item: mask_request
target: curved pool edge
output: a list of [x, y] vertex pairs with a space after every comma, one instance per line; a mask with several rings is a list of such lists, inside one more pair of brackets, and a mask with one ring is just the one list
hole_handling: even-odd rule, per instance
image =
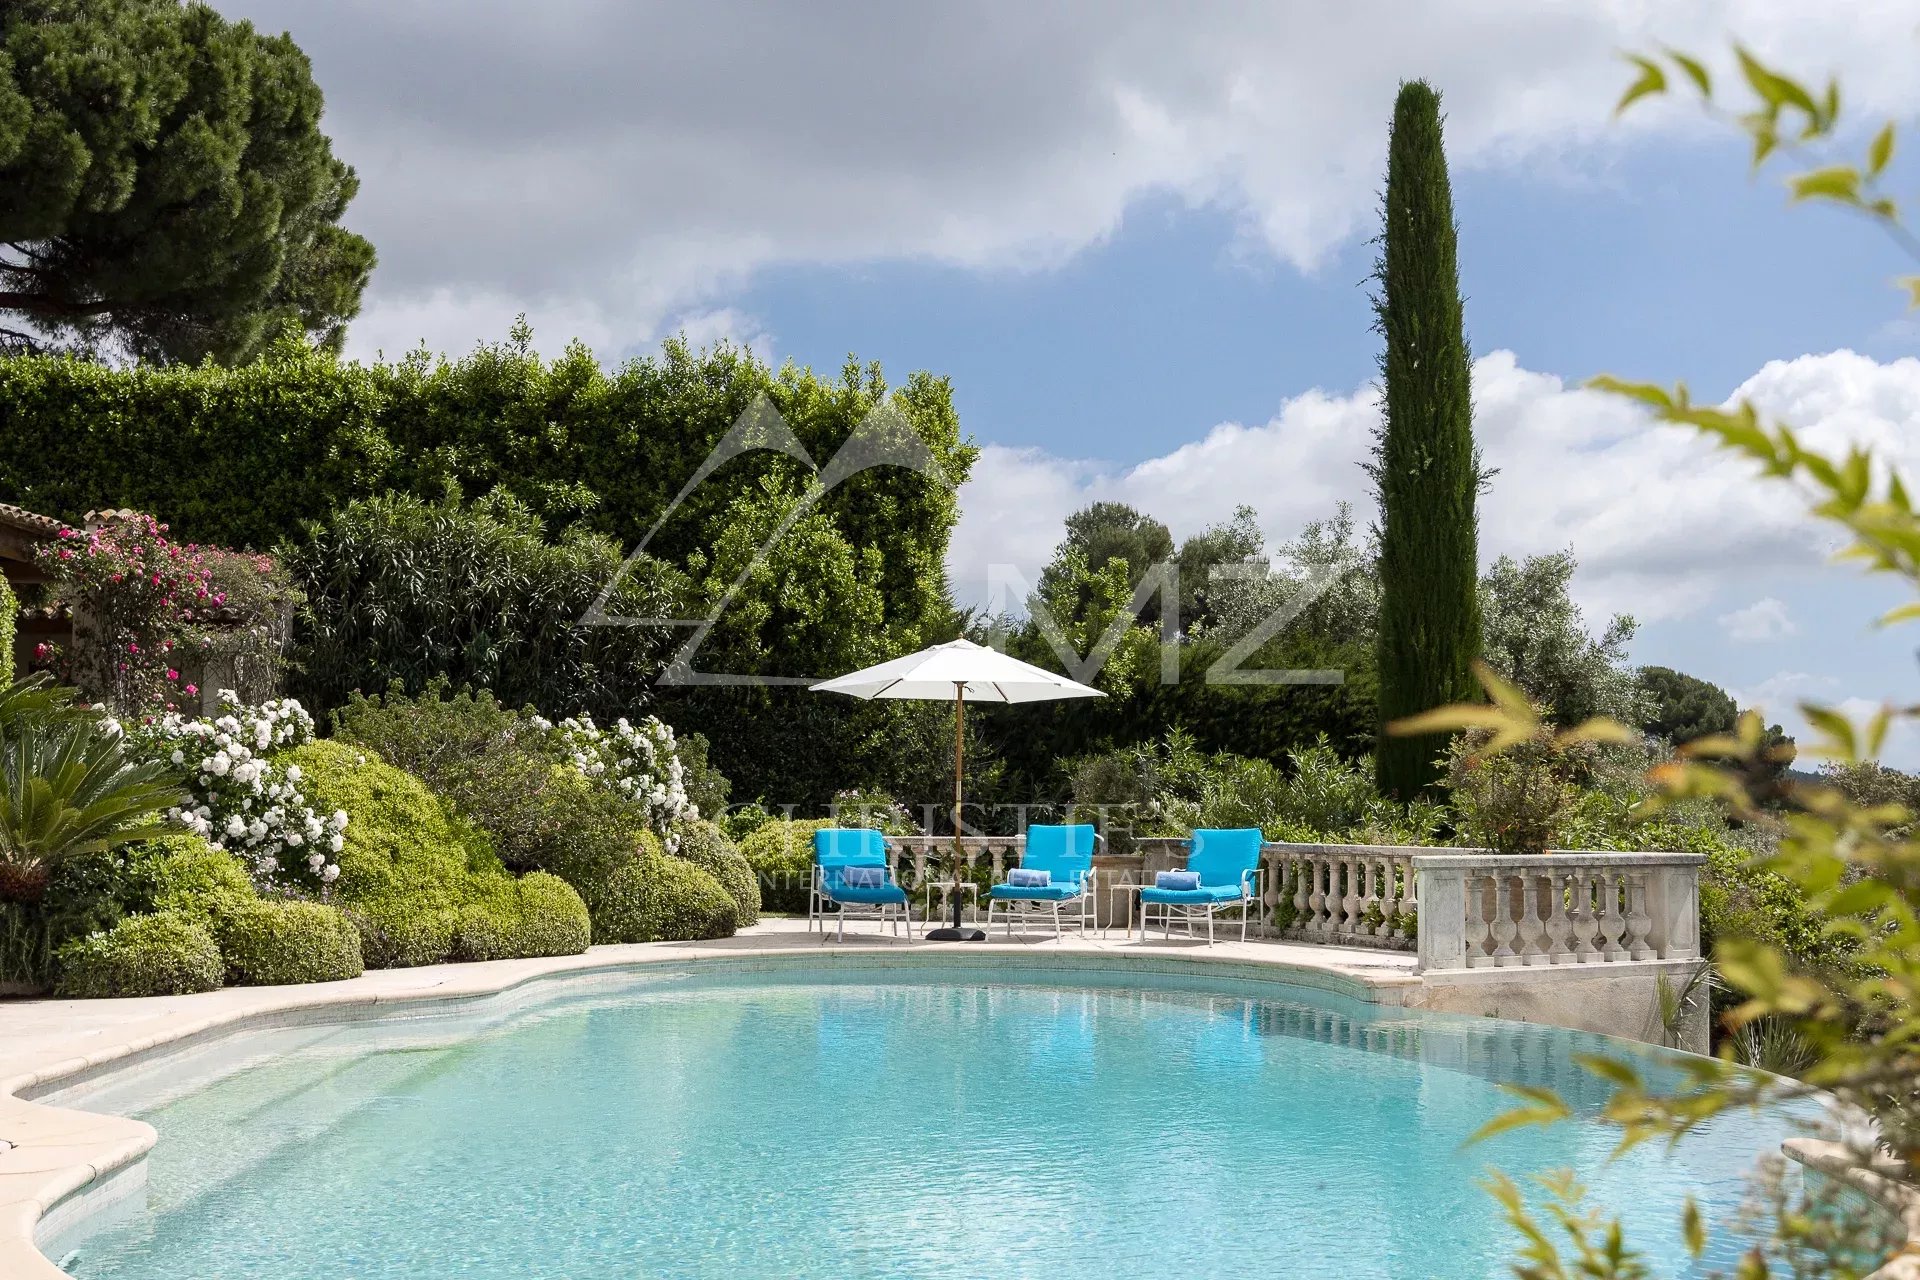
[[1315, 989], [1374, 1005], [1414, 1006], [1422, 983], [1405, 963], [1390, 963], [1378, 952], [1261, 943], [1199, 948], [1118, 947], [1079, 940], [904, 945], [890, 938], [823, 943], [791, 931], [756, 932], [713, 943], [662, 943], [596, 947], [581, 955], [373, 971], [343, 982], [283, 987], [234, 987], [197, 995], [90, 1001], [46, 1000], [0, 1004], [0, 1032], [19, 1010], [103, 1023], [0, 1060], [0, 1188], [0, 1274], [12, 1280], [72, 1280], [40, 1251], [37, 1244], [141, 1188], [145, 1158], [158, 1136], [145, 1122], [37, 1102], [27, 1095], [89, 1081], [225, 1037], [283, 1025], [375, 1015], [386, 1009], [472, 1006], [554, 980], [671, 965], [756, 968], [761, 962], [805, 960], [810, 967], [882, 970], [950, 965], [957, 956], [1025, 971], [1113, 971], [1251, 979]]

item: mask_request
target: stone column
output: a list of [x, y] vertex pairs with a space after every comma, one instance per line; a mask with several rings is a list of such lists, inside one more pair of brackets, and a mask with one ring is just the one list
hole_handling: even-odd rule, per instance
[[1417, 857], [1414, 861], [1418, 910], [1416, 971], [1462, 969], [1466, 967], [1465, 917], [1466, 913], [1466, 874], [1463, 869], [1452, 867], [1422, 867]]

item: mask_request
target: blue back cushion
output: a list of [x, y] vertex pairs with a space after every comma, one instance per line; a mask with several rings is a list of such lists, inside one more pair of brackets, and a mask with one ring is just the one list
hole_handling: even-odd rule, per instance
[[826, 828], [814, 832], [814, 857], [824, 874], [823, 879], [830, 890], [842, 886], [841, 869], [851, 866], [886, 866], [886, 847], [883, 834], [879, 830]]
[[1263, 841], [1262, 831], [1257, 828], [1240, 829], [1198, 829], [1193, 832], [1187, 869], [1198, 873], [1201, 885], [1236, 887], [1242, 883], [1242, 873], [1257, 868]]
[[1054, 884], [1078, 884], [1091, 869], [1096, 828], [1089, 824], [1072, 825], [1029, 825], [1020, 863], [1021, 868], [1048, 871]]

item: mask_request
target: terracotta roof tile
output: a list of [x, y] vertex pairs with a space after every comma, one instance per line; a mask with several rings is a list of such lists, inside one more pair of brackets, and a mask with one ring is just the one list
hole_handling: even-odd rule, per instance
[[7, 503], [0, 503], [0, 524], [33, 533], [55, 536], [68, 527], [64, 522], [54, 517], [37, 514]]

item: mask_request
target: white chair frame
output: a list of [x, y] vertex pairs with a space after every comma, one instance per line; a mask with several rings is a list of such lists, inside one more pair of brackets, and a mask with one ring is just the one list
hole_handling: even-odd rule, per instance
[[[838, 915], [837, 941], [844, 941], [846, 924], [850, 915], [878, 921], [883, 932], [890, 919], [897, 937], [904, 921], [906, 940], [913, 941], [910, 901], [901, 903], [877, 903], [847, 902], [834, 898], [825, 885], [823, 869], [816, 863], [812, 867], [808, 915], [809, 931], [819, 928], [824, 943], [827, 932], [827, 915]], [[889, 883], [898, 884], [897, 878], [888, 866]]]
[[1056, 938], [1062, 937], [1064, 925], [1072, 924], [1084, 934], [1096, 929], [1095, 888], [1098, 872], [1090, 869], [1080, 882], [1080, 891], [1075, 897], [1066, 899], [996, 899], [989, 893], [985, 927], [990, 933], [996, 906], [1001, 909], [1006, 936], [1012, 937], [1014, 917], [1020, 918], [1022, 937], [1026, 934], [1030, 922], [1036, 917], [1051, 917]]
[[1261, 903], [1261, 870], [1256, 868], [1242, 872], [1242, 897], [1235, 900], [1199, 903], [1155, 903], [1142, 898], [1141, 919], [1142, 940], [1146, 938], [1153, 908], [1160, 907], [1165, 938], [1171, 939], [1173, 925], [1176, 919], [1185, 921], [1189, 938], [1198, 936], [1193, 929], [1195, 920], [1204, 916], [1207, 926], [1207, 942], [1210, 947], [1215, 942], [1214, 915], [1221, 910], [1239, 909], [1241, 913], [1240, 941], [1245, 942], [1248, 922], [1253, 912]]

